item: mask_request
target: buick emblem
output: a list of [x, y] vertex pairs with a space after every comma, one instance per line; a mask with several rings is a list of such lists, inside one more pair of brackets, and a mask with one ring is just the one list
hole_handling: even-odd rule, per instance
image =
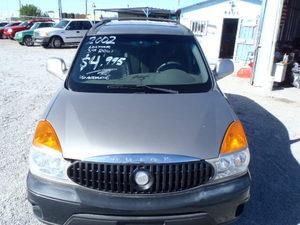
[[148, 184], [150, 180], [150, 178], [147, 172], [145, 171], [137, 171], [137, 173], [135, 175], [135, 182], [140, 186], [144, 186]]
[[151, 173], [150, 173], [146, 170], [139, 170], [135, 172], [134, 177], [134, 181], [139, 188], [144, 190], [149, 189], [152, 185], [153, 181]]

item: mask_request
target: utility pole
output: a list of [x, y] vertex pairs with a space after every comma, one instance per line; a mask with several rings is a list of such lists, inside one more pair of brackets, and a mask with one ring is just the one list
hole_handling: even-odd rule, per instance
[[21, 11], [22, 5], [21, 0], [17, 1], [19, 2], [19, 16], [21, 16]]
[[62, 9], [61, 0], [58, 0], [58, 9], [59, 15], [59, 19], [62, 19]]
[[87, 16], [88, 11], [87, 6], [88, 8], [87, 3], [88, 5], [88, 0], [85, 0], [85, 15]]

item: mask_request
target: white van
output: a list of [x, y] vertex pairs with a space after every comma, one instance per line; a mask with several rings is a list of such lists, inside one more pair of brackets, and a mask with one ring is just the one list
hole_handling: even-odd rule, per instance
[[37, 29], [34, 33], [33, 38], [34, 42], [41, 45], [46, 48], [51, 47], [55, 48], [59, 48], [65, 45], [74, 45], [79, 44], [82, 39], [87, 31], [92, 27], [93, 23], [92, 21], [84, 19], [64, 19], [57, 23], [54, 27], [48, 28]]

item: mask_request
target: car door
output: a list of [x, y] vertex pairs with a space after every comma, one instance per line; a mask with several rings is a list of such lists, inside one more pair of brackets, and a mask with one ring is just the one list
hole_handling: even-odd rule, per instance
[[71, 21], [66, 28], [65, 33], [65, 42], [72, 43], [76, 43], [80, 42], [83, 36], [81, 32], [81, 21]]
[[80, 21], [82, 22], [81, 25], [81, 30], [82, 38], [86, 33], [92, 26], [91, 22], [89, 21]]

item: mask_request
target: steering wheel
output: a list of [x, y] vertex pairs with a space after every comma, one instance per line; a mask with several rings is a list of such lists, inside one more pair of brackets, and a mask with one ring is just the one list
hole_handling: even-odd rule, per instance
[[178, 62], [173, 61], [169, 61], [169, 62], [164, 63], [157, 68], [156, 72], [159, 72], [170, 69], [177, 68], [181, 70], [184, 70], [184, 68], [182, 64]]

